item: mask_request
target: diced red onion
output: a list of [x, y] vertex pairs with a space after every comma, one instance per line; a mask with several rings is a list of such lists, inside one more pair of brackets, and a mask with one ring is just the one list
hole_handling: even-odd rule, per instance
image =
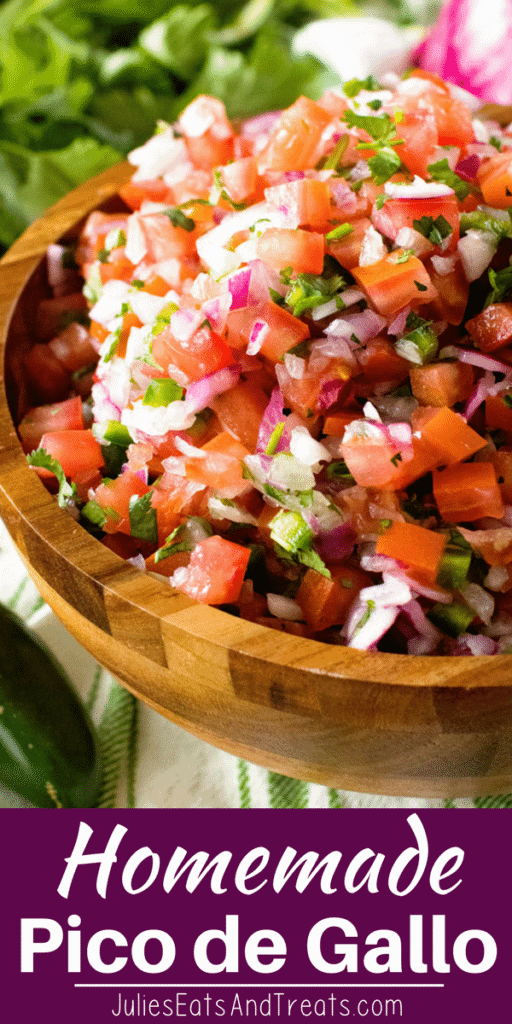
[[170, 325], [173, 336], [179, 341], [186, 342], [190, 340], [199, 327], [203, 318], [202, 311], [186, 309], [182, 308], [173, 313], [170, 320]]
[[411, 306], [407, 306], [397, 314], [388, 328], [388, 333], [397, 336], [403, 334], [405, 330], [407, 318], [411, 310]]
[[216, 396], [229, 390], [237, 384], [240, 376], [240, 369], [237, 363], [205, 376], [188, 387], [186, 395], [187, 404], [192, 412], [198, 412], [207, 407]]
[[248, 304], [250, 280], [252, 271], [250, 267], [246, 266], [231, 274], [228, 280], [228, 285], [229, 291], [232, 297], [231, 308], [233, 310], [244, 308]]
[[284, 358], [284, 365], [286, 370], [293, 379], [302, 379], [305, 373], [306, 363], [305, 359], [290, 353], [285, 353]]
[[331, 408], [338, 400], [345, 387], [346, 381], [337, 378], [323, 383], [320, 392], [317, 402], [318, 410], [323, 412]]
[[231, 295], [229, 292], [211, 299], [203, 303], [202, 308], [205, 317], [209, 322], [213, 330], [218, 333], [222, 332], [226, 324], [227, 316], [231, 307]]
[[464, 411], [464, 415], [467, 421], [471, 419], [488, 394], [489, 388], [495, 384], [495, 378], [488, 370], [478, 382], [466, 404]]
[[[369, 309], [356, 313], [350, 313], [340, 318], [341, 323], [350, 325], [350, 333], [354, 333], [358, 339], [360, 343], [365, 344], [379, 334], [382, 329], [386, 326], [387, 322], [385, 318]], [[326, 333], [337, 333], [337, 330], [331, 331], [332, 326], [340, 323], [337, 319], [326, 329]]]
[[256, 320], [251, 330], [247, 347], [247, 353], [250, 355], [256, 355], [260, 350], [264, 341], [270, 330], [268, 323], [263, 320]]
[[295, 170], [297, 171], [288, 171], [284, 173], [284, 177], [287, 182], [303, 179], [305, 176], [304, 171]]
[[250, 117], [242, 123], [241, 134], [245, 136], [254, 137], [263, 134], [268, 134], [272, 131], [281, 115], [281, 111], [274, 111]]
[[482, 161], [476, 153], [470, 155], [465, 157], [458, 162], [455, 168], [455, 173], [464, 180], [468, 182], [473, 182], [476, 180], [476, 176]]
[[135, 470], [131, 467], [129, 461], [121, 467], [121, 473], [131, 470], [132, 473], [140, 479], [143, 483], [147, 485], [148, 481], [148, 470], [147, 466]]
[[318, 553], [322, 559], [333, 562], [343, 562], [352, 553], [357, 539], [357, 535], [355, 530], [351, 523], [347, 521], [341, 524], [328, 533], [319, 535], [316, 540], [315, 547]]
[[314, 471], [317, 471], [316, 467], [322, 461], [331, 461], [331, 457], [327, 449], [319, 442], [313, 438], [306, 427], [299, 426], [294, 428], [291, 433], [290, 444], [290, 451], [293, 456], [305, 465], [312, 467]]
[[462, 349], [457, 350], [457, 358], [462, 362], [493, 372], [498, 372], [507, 375], [512, 374], [512, 367], [482, 353], [470, 350]]
[[420, 604], [415, 598], [403, 605], [402, 610], [409, 618], [415, 628], [421, 636], [437, 643], [441, 637], [441, 633], [426, 616]]

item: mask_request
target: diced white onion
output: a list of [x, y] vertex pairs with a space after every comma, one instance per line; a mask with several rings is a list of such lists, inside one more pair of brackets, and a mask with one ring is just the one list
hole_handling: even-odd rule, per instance
[[292, 599], [279, 594], [267, 593], [267, 601], [269, 612], [276, 617], [288, 621], [300, 621], [304, 619], [304, 615], [299, 605]]
[[482, 587], [474, 583], [468, 583], [465, 587], [461, 589], [461, 595], [466, 603], [478, 616], [486, 625], [490, 624], [494, 611], [494, 598]]
[[455, 268], [456, 260], [454, 256], [443, 257], [435, 254], [432, 258], [432, 264], [436, 273], [440, 276], [446, 276], [453, 272]]
[[226, 505], [220, 497], [214, 495], [208, 499], [208, 509], [213, 518], [220, 520], [225, 519], [235, 523], [252, 526], [257, 526], [257, 519], [244, 509], [239, 508], [236, 504], [229, 502]]
[[385, 258], [388, 252], [382, 236], [371, 224], [366, 231], [362, 240], [359, 258], [359, 266], [365, 266], [371, 265]]
[[412, 183], [408, 184], [396, 183], [389, 181], [385, 183], [384, 187], [386, 194], [396, 199], [405, 198], [405, 199], [416, 198], [431, 198], [453, 194], [453, 189], [446, 185], [440, 182], [431, 181], [427, 182], [416, 174]]
[[183, 454], [192, 458], [202, 459], [207, 458], [207, 452], [190, 444], [177, 434], [173, 439], [176, 448]]
[[504, 567], [500, 566], [491, 566], [484, 581], [485, 587], [493, 591], [500, 591], [503, 586], [508, 582], [509, 578], [508, 570]]
[[478, 279], [490, 264], [497, 249], [497, 240], [494, 233], [482, 231], [475, 229], [469, 229], [465, 236], [459, 239], [457, 247], [467, 281], [471, 282]]
[[168, 304], [169, 300], [167, 296], [162, 297], [146, 292], [132, 289], [129, 296], [129, 301], [130, 307], [133, 312], [141, 321], [145, 325], [152, 324], [159, 312]]
[[142, 146], [128, 153], [128, 161], [137, 168], [132, 180], [137, 181], [151, 180], [159, 177], [167, 171], [171, 170], [175, 165], [182, 163], [188, 159], [188, 153], [184, 140], [174, 137], [173, 128], [170, 126], [162, 132], [152, 137]]
[[324, 445], [312, 438], [306, 427], [297, 427], [292, 430], [290, 440], [290, 451], [293, 456], [301, 462], [308, 466], [315, 467], [322, 461], [331, 462], [331, 457]]
[[284, 360], [284, 366], [292, 379], [302, 379], [304, 375], [306, 363], [304, 359], [290, 353], [285, 353]]
[[363, 408], [363, 413], [366, 419], [372, 420], [381, 423], [382, 421], [380, 414], [377, 409], [371, 401], [367, 401]]
[[120, 314], [123, 303], [127, 301], [129, 285], [123, 280], [113, 279], [105, 283], [101, 297], [98, 301], [92, 308], [89, 315], [92, 319], [106, 327], [110, 321]]
[[174, 401], [163, 407], [155, 407], [143, 404], [141, 400], [137, 400], [131, 409], [125, 407], [122, 413], [121, 420], [127, 427], [132, 437], [136, 441], [142, 439], [135, 435], [140, 431], [146, 436], [152, 437], [165, 435], [170, 430], [188, 430], [195, 421], [195, 413], [190, 410], [187, 401]]

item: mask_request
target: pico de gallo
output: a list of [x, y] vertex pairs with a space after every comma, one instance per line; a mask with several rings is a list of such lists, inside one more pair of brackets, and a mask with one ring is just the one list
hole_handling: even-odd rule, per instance
[[129, 156], [136, 173], [120, 191], [124, 212], [93, 212], [74, 247], [51, 245], [48, 255], [49, 294], [34, 316], [38, 339], [24, 360], [34, 403], [18, 428], [29, 462], [72, 514], [112, 550], [194, 599], [268, 627], [353, 648], [415, 654], [493, 654], [512, 651], [512, 129], [480, 118], [471, 97], [426, 71], [415, 70], [407, 78], [353, 80], [315, 102], [302, 95], [289, 109], [232, 125], [220, 100], [198, 95], [174, 124], [159, 123], [155, 136]]

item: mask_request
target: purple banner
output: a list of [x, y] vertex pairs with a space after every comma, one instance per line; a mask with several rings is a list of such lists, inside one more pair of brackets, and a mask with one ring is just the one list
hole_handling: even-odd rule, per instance
[[414, 1024], [461, 1021], [467, 1024], [503, 1020], [509, 1003], [511, 878], [510, 845], [512, 818], [504, 812], [371, 810], [355, 812], [311, 811], [157, 811], [3, 811], [2, 874], [4, 878], [0, 932], [2, 975], [2, 1020], [31, 1024], [43, 1020], [79, 1024], [147, 1019], [300, 1021], [322, 1019], [397, 1019]]

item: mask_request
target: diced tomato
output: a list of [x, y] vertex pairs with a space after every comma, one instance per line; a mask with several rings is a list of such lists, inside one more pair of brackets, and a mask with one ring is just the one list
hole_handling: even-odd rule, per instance
[[411, 364], [397, 353], [389, 341], [385, 338], [378, 336], [368, 343], [358, 354], [358, 361], [364, 372], [363, 387], [368, 387], [368, 382], [374, 385], [389, 381], [401, 382], [407, 379]]
[[[419, 259], [412, 255], [407, 258], [404, 249], [397, 249], [381, 260], [368, 266], [352, 268], [353, 277], [382, 316], [390, 317], [408, 305], [417, 306], [431, 301], [437, 294], [427, 271]], [[403, 256], [404, 261], [400, 262]]]
[[182, 476], [176, 476], [166, 473], [162, 480], [152, 486], [152, 507], [156, 509], [157, 515], [158, 541], [159, 545], [163, 545], [166, 539], [175, 528], [188, 517], [193, 516], [208, 517], [207, 499], [208, 495], [206, 488]]
[[154, 572], [168, 578], [172, 576], [177, 568], [188, 566], [191, 557], [191, 553], [187, 551], [181, 551], [170, 555], [167, 557], [155, 562], [155, 555], [151, 554], [145, 561], [146, 571]]
[[247, 156], [236, 160], [220, 168], [221, 177], [225, 188], [229, 196], [234, 202], [238, 203], [242, 202], [255, 193], [258, 175], [256, 160], [255, 156]]
[[411, 460], [413, 456], [412, 443], [399, 443], [389, 436], [385, 430], [376, 433], [374, 424], [369, 424], [366, 420], [366, 425], [362, 424], [359, 432], [350, 437], [345, 436], [340, 445], [340, 452], [351, 474], [360, 486], [378, 488], [391, 483], [400, 475], [403, 464]]
[[318, 105], [328, 112], [333, 117], [340, 118], [348, 107], [348, 103], [346, 98], [331, 90], [327, 90], [318, 101]]
[[130, 527], [129, 510], [130, 498], [134, 495], [141, 496], [149, 492], [149, 488], [133, 471], [127, 470], [114, 479], [99, 485], [95, 492], [94, 498], [98, 505], [105, 511], [107, 519], [102, 528], [107, 533], [114, 533], [119, 532], [130, 535], [131, 531]]
[[231, 498], [248, 489], [249, 485], [242, 472], [243, 466], [243, 460], [250, 452], [236, 439], [225, 431], [208, 442], [200, 449], [202, 456], [186, 458], [185, 466], [187, 479], [192, 480], [219, 490], [223, 493], [229, 489]]
[[[389, 199], [379, 210], [375, 207], [372, 213], [372, 221], [375, 227], [389, 238], [395, 240], [400, 230], [405, 227], [414, 228], [414, 221], [418, 221], [423, 217], [431, 218], [434, 222], [440, 215], [447, 221], [452, 230], [446, 252], [456, 248], [459, 237], [459, 223], [460, 217], [457, 199], [455, 195], [437, 197], [421, 199]], [[427, 246], [426, 250], [435, 251], [436, 247], [431, 244], [425, 239]]]
[[128, 213], [107, 214], [100, 211], [94, 211], [88, 218], [80, 235], [78, 248], [76, 254], [76, 260], [79, 266], [93, 262], [96, 258], [98, 253], [104, 246], [106, 235], [113, 230], [126, 230]]
[[84, 429], [84, 425], [81, 398], [77, 396], [65, 401], [33, 408], [25, 415], [18, 427], [23, 446], [25, 452], [30, 452], [38, 447], [44, 434], [55, 431], [74, 431]]
[[477, 173], [478, 182], [484, 197], [485, 203], [492, 207], [500, 209], [506, 209], [512, 205], [512, 151], [508, 149], [503, 153], [499, 153], [483, 162]]
[[421, 436], [435, 451], [438, 457], [438, 465], [452, 465], [468, 458], [487, 445], [486, 441], [477, 432], [467, 425], [461, 417], [447, 407], [433, 410], [424, 409], [417, 410], [413, 417], [413, 429], [420, 432]]
[[327, 253], [333, 256], [340, 264], [344, 269], [351, 270], [359, 265], [359, 260], [362, 241], [366, 232], [371, 226], [371, 222], [368, 218], [365, 217], [351, 222], [353, 231], [341, 239], [335, 240], [327, 243]]
[[396, 126], [397, 136], [405, 142], [396, 149], [404, 166], [412, 173], [426, 179], [428, 165], [435, 161], [435, 150], [438, 143], [438, 131], [435, 118], [432, 113], [403, 110], [403, 119]]
[[512, 397], [506, 393], [497, 395], [487, 395], [485, 403], [485, 426], [490, 430], [500, 429], [506, 433], [508, 442], [512, 444], [512, 407], [506, 404], [505, 400], [505, 394], [509, 397]]
[[172, 257], [180, 258], [193, 255], [195, 251], [197, 232], [194, 230], [190, 232], [181, 227], [175, 227], [164, 213], [145, 214], [140, 217], [140, 225], [144, 235], [147, 247], [147, 258], [152, 262], [164, 261]]
[[322, 181], [316, 178], [308, 178], [304, 177], [280, 184], [264, 192], [267, 200], [272, 202], [276, 207], [285, 206], [291, 215], [295, 216], [301, 226], [307, 226], [315, 228], [325, 227], [327, 229], [333, 211], [330, 200], [331, 194], [329, 182]]
[[239, 384], [220, 395], [212, 401], [211, 406], [217, 415], [224, 429], [236, 438], [251, 453], [255, 452], [261, 421], [268, 403], [268, 397], [262, 388], [254, 385], [249, 380]]
[[71, 374], [55, 356], [48, 344], [37, 343], [23, 356], [23, 365], [27, 375], [31, 392], [36, 400], [54, 402], [62, 401], [69, 393], [71, 382]]
[[475, 462], [451, 466], [442, 471], [433, 471], [433, 492], [440, 513], [447, 522], [469, 522], [485, 517], [502, 518], [505, 511], [494, 467], [490, 462]]
[[168, 203], [170, 206], [173, 200], [172, 191], [161, 178], [135, 182], [131, 180], [119, 189], [119, 194], [123, 200], [130, 208], [133, 211], [140, 209], [143, 202], [148, 201], [159, 203]]
[[166, 295], [170, 289], [169, 283], [160, 275], [156, 274], [151, 276], [145, 281], [144, 286], [141, 290], [150, 294], [162, 297]]
[[45, 299], [40, 302], [38, 306], [34, 324], [38, 338], [45, 341], [53, 337], [74, 318], [74, 314], [86, 314], [87, 308], [87, 302], [81, 291], [57, 298]]
[[67, 370], [73, 373], [87, 366], [95, 366], [97, 359], [97, 352], [92, 342], [89, 331], [82, 325], [74, 322], [48, 343], [48, 347]]
[[378, 538], [376, 545], [376, 553], [388, 556], [405, 564], [415, 577], [433, 583], [437, 576], [440, 560], [446, 545], [447, 536], [413, 524], [396, 521]]
[[422, 405], [434, 407], [451, 406], [457, 403], [468, 401], [474, 386], [474, 372], [473, 367], [460, 361], [453, 363], [445, 361], [431, 363], [420, 366], [413, 366], [410, 370], [410, 377], [412, 393]]
[[345, 622], [350, 607], [364, 587], [371, 586], [372, 580], [368, 574], [360, 570], [348, 567], [337, 568], [332, 571], [332, 578], [329, 579], [313, 569], [308, 569], [302, 581], [296, 596], [296, 600], [303, 612], [308, 625], [315, 631], [321, 631]]
[[184, 373], [190, 381], [194, 381], [232, 364], [235, 360], [232, 351], [221, 337], [207, 327], [201, 328], [187, 341], [179, 341], [173, 337], [170, 326], [166, 326], [163, 331], [156, 335], [153, 340], [152, 353], [156, 362], [166, 373], [169, 365], [176, 367]]
[[302, 95], [293, 105], [282, 113], [266, 146], [258, 155], [258, 169], [260, 174], [270, 171], [286, 171], [291, 169], [300, 170], [314, 166], [321, 153], [321, 140], [323, 132], [332, 116], [318, 104]]
[[428, 103], [432, 110], [438, 131], [438, 142], [440, 146], [455, 146], [463, 149], [474, 140], [474, 131], [471, 112], [466, 104], [457, 99], [448, 92], [436, 90], [422, 96], [423, 101]]
[[235, 603], [238, 599], [250, 556], [250, 549], [215, 535], [198, 543], [192, 553], [188, 567], [187, 579], [178, 588], [190, 597], [204, 604], [214, 605]]
[[504, 504], [512, 504], [512, 446], [504, 446], [489, 455], [489, 460], [494, 467]]
[[469, 284], [467, 280], [460, 260], [457, 258], [453, 271], [447, 274], [439, 275], [429, 260], [428, 272], [432, 283], [438, 295], [430, 304], [430, 309], [434, 318], [443, 320], [452, 325], [458, 326], [464, 318], [469, 296]]
[[479, 349], [484, 352], [491, 352], [507, 345], [512, 341], [512, 302], [502, 302], [490, 305], [475, 317], [466, 323], [466, 329]]
[[99, 270], [100, 278], [103, 284], [110, 280], [117, 279], [129, 282], [133, 279], [135, 268], [131, 261], [121, 254], [121, 250], [116, 250], [115, 258], [109, 259], [109, 262], [99, 262], [98, 266]]
[[254, 324], [259, 320], [268, 325], [269, 329], [265, 336], [260, 352], [267, 358], [275, 363], [281, 359], [285, 352], [294, 347], [309, 336], [309, 330], [306, 324], [294, 316], [285, 309], [272, 302], [268, 301], [259, 306], [236, 310], [228, 314], [227, 323], [228, 330], [227, 335], [229, 343], [236, 349], [244, 347], [248, 344]]
[[325, 417], [323, 425], [323, 432], [327, 435], [342, 438], [349, 423], [355, 420], [364, 418], [362, 410], [343, 410]]
[[291, 265], [295, 273], [304, 273], [321, 274], [323, 269], [325, 246], [324, 235], [300, 229], [293, 230], [289, 229], [269, 228], [257, 241], [257, 257], [277, 271]]
[[68, 429], [46, 433], [41, 437], [40, 446], [50, 455], [60, 463], [66, 476], [73, 480], [76, 475], [86, 471], [98, 469], [103, 466], [104, 460], [100, 445], [90, 430], [81, 429], [73, 430]]
[[421, 436], [417, 437], [413, 432], [412, 443], [412, 458], [406, 463], [401, 465], [399, 474], [389, 483], [384, 486], [383, 490], [400, 490], [405, 488], [414, 482], [419, 479], [439, 465], [441, 460], [438, 452], [426, 441]]
[[89, 335], [93, 338], [98, 342], [98, 348], [105, 341], [109, 333], [108, 329], [98, 322], [91, 319], [89, 330]]

